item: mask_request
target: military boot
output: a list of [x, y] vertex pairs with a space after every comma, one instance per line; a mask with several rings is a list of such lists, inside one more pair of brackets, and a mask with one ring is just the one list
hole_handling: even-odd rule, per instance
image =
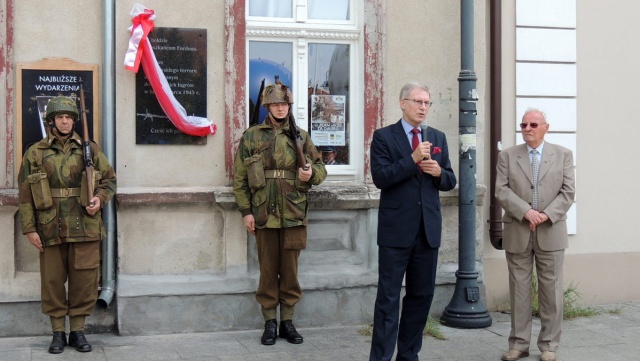
[[265, 322], [265, 329], [261, 338], [261, 341], [262, 345], [273, 345], [276, 343], [277, 331], [277, 322], [274, 318]]
[[65, 332], [59, 331], [57, 331], [53, 333], [53, 338], [48, 350], [49, 353], [54, 354], [59, 354], [63, 352], [64, 351], [64, 347], [67, 346], [67, 341]]
[[303, 343], [303, 338], [297, 331], [291, 320], [284, 320], [286, 321], [281, 321], [279, 333], [279, 338], [286, 338], [289, 343], [295, 344], [299, 344]]
[[83, 332], [84, 331], [71, 331], [69, 337], [69, 345], [76, 348], [77, 351], [82, 352], [92, 352], [92, 347], [87, 341]]

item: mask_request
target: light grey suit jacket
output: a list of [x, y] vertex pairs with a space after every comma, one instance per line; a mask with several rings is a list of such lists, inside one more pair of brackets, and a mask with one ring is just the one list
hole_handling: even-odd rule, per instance
[[[572, 151], [561, 146], [545, 142], [542, 155], [538, 179], [539, 211], [543, 212], [549, 217], [548, 221], [537, 226], [537, 238], [540, 248], [545, 251], [553, 251], [568, 248], [568, 241], [566, 221], [566, 214], [573, 203], [575, 194], [575, 175]], [[521, 144], [507, 149], [500, 152], [497, 166], [496, 191], [496, 198], [505, 211], [503, 218], [504, 225], [503, 244], [505, 251], [515, 253], [520, 253], [525, 251], [531, 235], [528, 221], [523, 217], [531, 207], [533, 196], [533, 180], [531, 164], [526, 144]]]

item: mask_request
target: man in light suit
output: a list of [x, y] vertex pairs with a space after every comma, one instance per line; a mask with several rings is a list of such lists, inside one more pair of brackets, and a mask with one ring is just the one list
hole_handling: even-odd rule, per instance
[[[415, 83], [407, 83], [400, 92], [400, 105], [403, 115], [401, 120], [394, 124], [374, 131], [371, 147], [371, 171], [374, 184], [381, 189], [378, 218], [379, 280], [374, 312], [374, 321], [370, 361], [391, 360], [397, 341], [398, 349], [396, 361], [416, 361], [422, 345], [422, 336], [434, 293], [438, 251], [441, 240], [442, 219], [439, 192], [452, 190], [456, 184], [456, 178], [450, 164], [447, 142], [444, 133], [431, 127], [426, 132], [426, 139], [422, 139], [420, 124], [424, 122], [431, 105], [429, 89], [423, 85]], [[402, 314], [399, 321], [399, 302], [403, 279], [406, 273], [406, 294], [403, 299]]]
[[[531, 286], [534, 260], [537, 272], [541, 328], [537, 342], [541, 361], [555, 361], [560, 339], [563, 313], [563, 271], [564, 251], [568, 246], [566, 215], [574, 201], [575, 187], [573, 156], [569, 149], [543, 141], [549, 125], [543, 112], [536, 109], [527, 109], [520, 125], [525, 144], [514, 146], [500, 152], [497, 168], [496, 197], [505, 212], [503, 217], [504, 227], [503, 245], [508, 265], [511, 312], [511, 332], [509, 338], [509, 351], [502, 355], [502, 360], [513, 361], [529, 355], [532, 322], [531, 305]], [[535, 172], [538, 168], [537, 185]]]

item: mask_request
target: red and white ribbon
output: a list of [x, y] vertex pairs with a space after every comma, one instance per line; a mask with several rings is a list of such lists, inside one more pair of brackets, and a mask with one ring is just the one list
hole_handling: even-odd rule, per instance
[[195, 136], [204, 136], [216, 133], [217, 127], [213, 122], [205, 118], [192, 116], [188, 116], [184, 108], [175, 98], [163, 72], [158, 63], [148, 38], [148, 34], [154, 29], [155, 12], [139, 4], [135, 4], [131, 13], [133, 25], [129, 28], [131, 35], [124, 62], [126, 69], [137, 73], [141, 63], [144, 72], [164, 112], [174, 125], [183, 133]]

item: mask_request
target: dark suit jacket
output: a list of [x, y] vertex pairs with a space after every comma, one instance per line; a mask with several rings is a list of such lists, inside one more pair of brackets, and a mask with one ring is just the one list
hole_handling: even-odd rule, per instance
[[[440, 247], [441, 239], [442, 220], [439, 191], [449, 191], [456, 186], [456, 178], [451, 167], [445, 134], [429, 126], [426, 140], [431, 143], [432, 159], [438, 162], [442, 170], [441, 178], [436, 178], [421, 171], [411, 157], [412, 149], [400, 120], [394, 124], [374, 131], [371, 147], [371, 167], [373, 182], [381, 191], [379, 207], [377, 242], [379, 246], [400, 247], [409, 247], [415, 240], [422, 218], [429, 245], [435, 248]], [[434, 155], [434, 147], [439, 147], [441, 152]]]
[[[545, 141], [540, 165], [538, 180], [539, 210], [548, 216], [550, 220], [537, 226], [537, 238], [540, 248], [545, 251], [554, 251], [568, 248], [568, 241], [566, 219], [566, 214], [573, 203], [575, 194], [575, 176], [572, 151], [560, 146]], [[503, 218], [504, 226], [503, 246], [506, 252], [518, 253], [525, 252], [530, 236], [529, 222], [523, 217], [531, 207], [533, 196], [533, 180], [532, 171], [528, 149], [526, 144], [521, 144], [506, 149], [500, 152], [497, 166], [496, 187], [496, 198], [505, 211]]]

